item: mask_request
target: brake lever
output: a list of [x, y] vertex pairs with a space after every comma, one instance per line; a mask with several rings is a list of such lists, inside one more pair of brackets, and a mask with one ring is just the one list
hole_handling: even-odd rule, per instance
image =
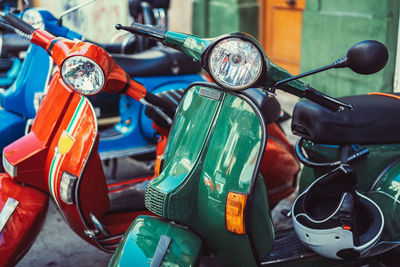
[[354, 110], [354, 105], [345, 103], [335, 98], [329, 96], [307, 85], [307, 89], [303, 92], [303, 97], [308, 99], [329, 109], [335, 112], [338, 111], [342, 111], [346, 109], [350, 110]]
[[165, 40], [165, 33], [168, 31], [160, 29], [153, 26], [140, 24], [141, 23], [134, 23], [136, 22], [132, 23], [132, 27], [126, 26], [124, 26], [120, 24], [116, 24], [115, 27], [117, 30], [121, 30], [121, 29], [125, 30], [134, 34], [137, 34], [157, 41], [162, 42]]

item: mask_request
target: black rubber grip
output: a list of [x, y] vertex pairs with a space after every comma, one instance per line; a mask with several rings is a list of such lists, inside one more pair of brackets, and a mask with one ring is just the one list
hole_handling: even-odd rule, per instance
[[342, 102], [337, 99], [334, 98], [324, 94], [310, 87], [304, 91], [304, 93], [303, 97], [304, 97], [314, 102], [331, 110], [335, 112], [341, 110], [346, 109], [344, 108], [351, 110], [353, 109], [353, 106]]
[[23, 32], [30, 35], [31, 34], [35, 31], [35, 28], [31, 25], [27, 23], [18, 17], [11, 13], [8, 13], [4, 18], [10, 25]]
[[147, 92], [145, 98], [145, 100], [149, 102], [149, 103], [162, 109], [166, 114], [172, 118], [174, 117], [176, 106], [162, 98], [149, 92]]
[[142, 25], [144, 24], [133, 22], [135, 23], [132, 23], [131, 27], [125, 26], [123, 26], [120, 24], [115, 25], [115, 28], [118, 30], [122, 29], [131, 32], [131, 33], [141, 35], [151, 39], [153, 39], [157, 41], [161, 41], [161, 42], [165, 40], [165, 36], [166, 30], [163, 30], [159, 28], [149, 25]]
[[10, 26], [9, 24], [2, 21], [0, 21], [0, 30], [6, 33], [15, 33], [15, 31], [14, 27]]
[[14, 53], [18, 53], [27, 50], [30, 44], [30, 41], [23, 37], [15, 33], [7, 33], [3, 35], [2, 51], [7, 52]]

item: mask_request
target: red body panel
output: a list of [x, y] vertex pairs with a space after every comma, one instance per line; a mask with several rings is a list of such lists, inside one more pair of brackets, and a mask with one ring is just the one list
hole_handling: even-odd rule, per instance
[[[90, 243], [104, 250], [108, 251], [107, 243], [112, 249], [130, 224], [138, 215], [150, 213], [146, 211], [138, 211], [108, 214], [109, 206], [108, 188], [98, 151], [98, 137], [96, 117], [93, 108], [86, 97], [80, 95], [67, 86], [64, 82], [59, 71], [56, 71], [50, 81], [47, 95], [42, 102], [29, 134], [11, 144], [4, 149], [4, 157], [14, 168], [16, 175], [11, 179], [5, 174], [0, 174], [0, 208], [10, 196], [18, 200], [20, 204], [0, 236], [0, 266], [5, 254], [6, 264], [13, 264], [22, 256], [33, 241], [43, 220], [48, 201], [47, 192], [51, 195], [70, 226], [76, 233]], [[112, 93], [119, 93], [124, 92], [138, 101], [146, 95], [146, 89], [140, 84], [130, 79], [122, 69], [114, 63], [109, 54], [95, 45], [89, 43], [72, 41], [65, 39], [57, 39], [46, 31], [36, 30], [33, 34], [32, 41], [48, 51], [59, 68], [66, 58], [77, 55], [87, 57], [97, 62], [104, 72], [105, 78], [105, 84], [102, 90]], [[71, 190], [73, 194], [73, 203], [68, 204], [62, 200], [60, 190], [62, 176], [64, 172], [77, 178]], [[99, 221], [105, 226], [111, 237], [98, 234], [91, 238], [84, 233], [95, 229], [88, 214], [94, 214]], [[59, 144], [66, 144], [65, 139], [69, 145], [63, 146]]]
[[48, 195], [36, 189], [18, 184], [9, 178], [6, 174], [2, 173], [0, 176], [0, 211], [2, 210], [6, 202], [9, 197], [14, 198], [20, 202], [0, 234], [0, 266], [13, 266], [20, 260], [29, 249], [38, 234], [45, 217], [48, 204]]
[[264, 178], [265, 183], [268, 190], [268, 197], [271, 207], [273, 207], [281, 200], [293, 193], [296, 187], [296, 177], [300, 167], [295, 157], [293, 147], [288, 141], [285, 135], [276, 123], [267, 124], [267, 130], [268, 136], [266, 150], [260, 166], [260, 171]]

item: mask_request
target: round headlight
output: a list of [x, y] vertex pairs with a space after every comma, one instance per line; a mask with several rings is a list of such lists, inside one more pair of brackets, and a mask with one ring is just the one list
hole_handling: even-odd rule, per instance
[[257, 81], [261, 74], [263, 65], [262, 55], [258, 48], [251, 42], [237, 37], [223, 39], [214, 46], [210, 52], [208, 62], [210, 73], [216, 82], [224, 87], [234, 90], [241, 90], [252, 86]]
[[23, 20], [37, 29], [44, 29], [44, 22], [42, 17], [39, 12], [35, 9], [29, 9], [25, 11], [22, 17]]
[[61, 69], [61, 74], [64, 81], [70, 88], [79, 93], [85, 95], [92, 95], [97, 93], [103, 88], [105, 80], [103, 71], [98, 64], [94, 61], [86, 57], [80, 56], [74, 56], [66, 59], [63, 63]]

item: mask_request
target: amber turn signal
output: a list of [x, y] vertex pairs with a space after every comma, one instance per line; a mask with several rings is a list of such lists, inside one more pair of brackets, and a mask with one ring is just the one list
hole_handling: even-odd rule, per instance
[[159, 176], [162, 163], [162, 155], [158, 155], [156, 158], [155, 162], [154, 171], [154, 177], [158, 177]]
[[228, 192], [228, 195], [226, 205], [226, 212], [225, 210], [226, 218], [226, 229], [231, 232], [239, 234], [245, 234], [246, 232], [245, 230], [244, 213], [247, 197], [247, 195], [239, 193], [232, 192]]

